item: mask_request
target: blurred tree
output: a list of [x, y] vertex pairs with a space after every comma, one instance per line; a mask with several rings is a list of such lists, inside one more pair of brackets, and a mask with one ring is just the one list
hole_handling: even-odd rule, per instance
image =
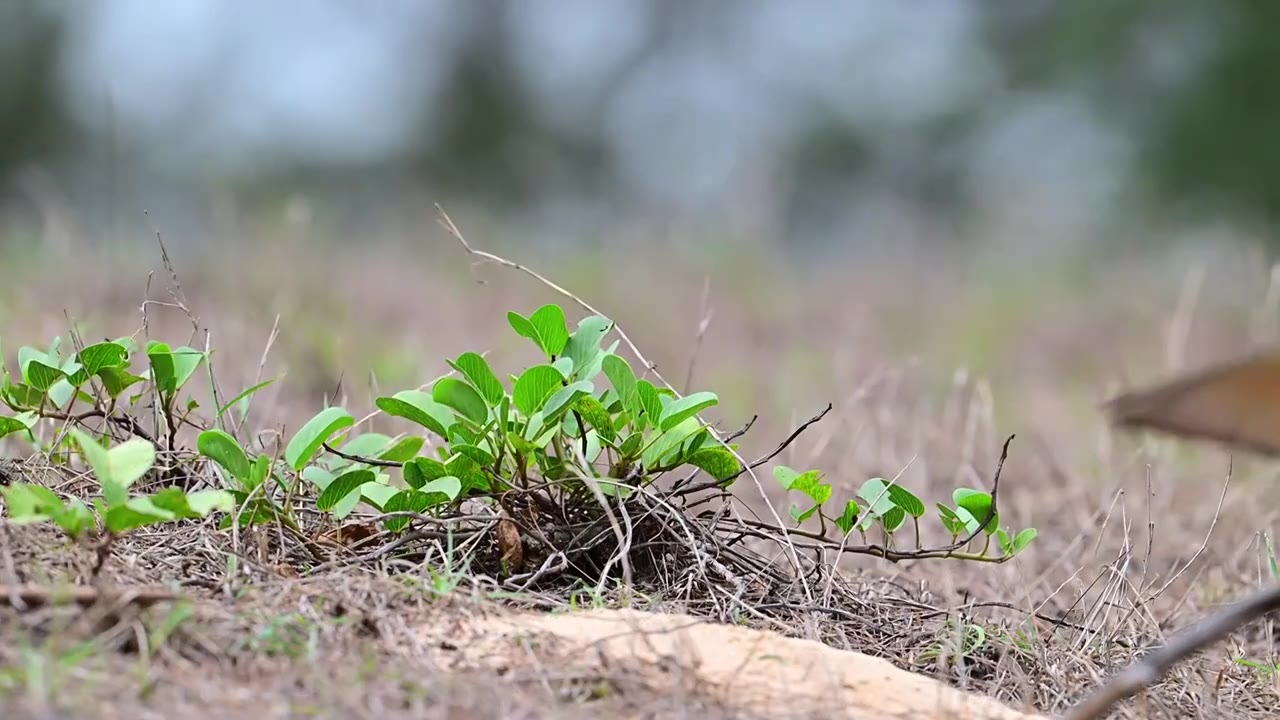
[[48, 159], [59, 150], [59, 144], [66, 139], [68, 127], [57, 96], [57, 65], [62, 48], [63, 30], [61, 21], [38, 0], [7, 0], [0, 4], [0, 139], [0, 190], [13, 181], [15, 171], [32, 162]]
[[[1273, 230], [1280, 229], [1280, 142], [1275, 134], [1280, 128], [1280, 46], [1270, 37], [1280, 20], [1280, 2], [1227, 3], [1232, 12], [1219, 37], [1216, 52], [1191, 86], [1173, 98], [1162, 121], [1156, 125], [1148, 143], [1149, 159], [1160, 189], [1199, 208], [1250, 216]], [[1271, 242], [1280, 248], [1280, 234]]]
[[[1271, 131], [1280, 126], [1280, 45], [1271, 41], [1270, 33], [1280, 19], [1280, 3], [1260, 2], [1206, 4], [1187, 0], [1143, 0], [1118, 4], [1105, 0], [1079, 0], [1073, 3], [1031, 2], [1017, 8], [988, 6], [985, 15], [989, 44], [1000, 54], [1011, 90], [1062, 88], [1085, 92], [1105, 114], [1127, 126], [1138, 149], [1149, 201], [1169, 223], [1219, 214], [1244, 223], [1258, 223], [1271, 231], [1280, 230], [1280, 144], [1272, 142]], [[1271, 243], [1280, 251], [1280, 232]]]

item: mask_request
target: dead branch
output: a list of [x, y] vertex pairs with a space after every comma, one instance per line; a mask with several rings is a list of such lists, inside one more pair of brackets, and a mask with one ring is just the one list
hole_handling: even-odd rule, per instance
[[1167, 645], [1152, 652], [1114, 677], [1107, 683], [1069, 711], [1061, 720], [1096, 720], [1103, 717], [1115, 704], [1132, 696], [1158, 681], [1173, 666], [1242, 627], [1280, 609], [1280, 583], [1259, 591], [1240, 602], [1206, 618], [1190, 629], [1173, 638]]

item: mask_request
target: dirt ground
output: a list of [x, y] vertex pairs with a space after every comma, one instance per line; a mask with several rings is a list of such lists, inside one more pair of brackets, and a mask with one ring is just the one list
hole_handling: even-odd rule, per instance
[[[1280, 493], [1273, 464], [1208, 446], [1111, 433], [1096, 405], [1113, 391], [1236, 353], [1268, 337], [1267, 274], [1242, 259], [1218, 259], [1200, 284], [1185, 282], [1188, 262], [1116, 264], [1066, 282], [1033, 269], [991, 273], [989, 283], [957, 282], [959, 269], [840, 266], [788, 275], [767, 265], [683, 268], [625, 256], [600, 261], [629, 264], [632, 286], [645, 302], [628, 302], [588, 274], [557, 277], [616, 320], [671, 380], [720, 392], [719, 418], [728, 429], [760, 416], [743, 443], [743, 455], [761, 455], [829, 401], [835, 410], [777, 459], [794, 467], [819, 467], [848, 489], [873, 476], [897, 477], [931, 505], [959, 485], [987, 487], [1004, 437], [1016, 433], [1000, 493], [1001, 513], [1012, 525], [1039, 529], [1037, 543], [1008, 565], [842, 558], [834, 606], [766, 593], [733, 604], [683, 592], [659, 571], [639, 587], [631, 606], [756, 628], [861, 652], [1021, 711], [1060, 714], [1110, 674], [1205, 614], [1267, 580], [1261, 537], [1273, 530]], [[90, 607], [4, 602], [0, 608], [0, 694], [8, 717], [365, 717], [396, 718], [749, 717], [685, 674], [622, 666], [453, 667], [448, 660], [458, 643], [421, 631], [479, 618], [617, 604], [616, 594], [593, 595], [566, 581], [522, 593], [505, 592], [483, 573], [450, 568], [423, 554], [366, 559], [319, 571], [278, 554], [267, 537], [230, 538], [208, 526], [142, 532], [117, 546], [104, 570], [106, 602]], [[214, 262], [176, 262], [185, 301], [211, 335], [219, 383], [236, 388], [287, 370], [254, 408], [255, 427], [294, 429], [329, 397], [361, 414], [376, 396], [424, 382], [446, 370], [443, 360], [466, 350], [489, 350], [492, 364], [514, 370], [530, 359], [502, 321], [508, 309], [528, 310], [556, 298], [527, 278], [493, 266], [466, 271], [467, 259], [442, 251], [414, 264], [389, 252], [286, 265], [268, 248]], [[1198, 656], [1116, 712], [1114, 717], [1272, 717], [1278, 700], [1275, 676], [1236, 662], [1276, 663], [1274, 625], [1265, 621]], [[116, 271], [55, 273], [8, 285], [4, 352], [66, 333], [68, 316], [88, 335], [111, 337], [139, 330], [145, 278], [136, 258], [124, 258]], [[45, 586], [84, 582], [93, 557], [43, 528], [9, 526], [0, 581]], [[156, 273], [145, 305], [150, 336], [185, 343], [192, 326]], [[742, 507], [787, 506], [767, 475], [734, 487]], [[112, 593], [138, 587], [180, 593], [191, 602], [140, 605]], [[980, 643], [957, 632], [958, 627], [980, 627]], [[66, 482], [22, 466], [15, 472]], [[264, 355], [273, 326], [280, 335]]]

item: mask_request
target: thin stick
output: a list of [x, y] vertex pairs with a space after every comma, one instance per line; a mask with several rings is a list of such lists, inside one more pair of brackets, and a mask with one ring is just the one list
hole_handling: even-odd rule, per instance
[[1210, 616], [1171, 640], [1167, 645], [1152, 652], [1117, 675], [1063, 716], [1062, 720], [1096, 720], [1105, 716], [1115, 704], [1132, 696], [1158, 681], [1174, 664], [1187, 658], [1244, 626], [1280, 609], [1280, 583], [1257, 592], [1238, 603]]
[[699, 354], [714, 314], [714, 310], [710, 306], [710, 276], [706, 275], [704, 279], [704, 285], [700, 303], [699, 322], [694, 341], [694, 346], [691, 353], [684, 383], [684, 393], [690, 393]]

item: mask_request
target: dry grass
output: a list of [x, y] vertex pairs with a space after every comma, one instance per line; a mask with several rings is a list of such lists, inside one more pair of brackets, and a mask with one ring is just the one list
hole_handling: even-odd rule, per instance
[[[778, 459], [790, 465], [820, 467], [848, 494], [869, 476], [895, 477], [931, 504], [958, 485], [987, 486], [1005, 434], [1017, 433], [1000, 491], [1001, 512], [1012, 526], [1039, 528], [1038, 542], [1008, 566], [842, 557], [846, 578], [824, 603], [771, 588], [737, 605], [663, 587], [657, 572], [635, 603], [743, 622], [866, 652], [1024, 708], [1059, 713], [1117, 669], [1210, 610], [1265, 580], [1259, 535], [1272, 529], [1280, 493], [1267, 463], [1237, 456], [1228, 484], [1229, 457], [1217, 448], [1111, 435], [1095, 405], [1120, 386], [1240, 352], [1251, 342], [1250, 319], [1267, 294], [1267, 273], [1237, 258], [1215, 260], [1197, 294], [1184, 288], [1185, 266], [1123, 260], [1067, 282], [1036, 266], [999, 269], [855, 261], [797, 273], [746, 264], [672, 270], [644, 252], [618, 251], [597, 261], [622, 270], [625, 283], [555, 276], [620, 323], [669, 379], [719, 391], [723, 428], [761, 417], [743, 443], [743, 455], [757, 457], [829, 401], [835, 410]], [[169, 611], [161, 607], [92, 619], [82, 612], [4, 613], [3, 677], [20, 679], [9, 696], [40, 717], [187, 716], [571, 717], [572, 711], [658, 717], [702, 716], [715, 708], [675, 707], [639, 673], [616, 671], [605, 677], [507, 679], [511, 692], [492, 693], [494, 679], [434, 673], [427, 650], [405, 641], [410, 627], [440, 614], [614, 599], [555, 585], [510, 598], [461, 571], [440, 586], [439, 563], [417, 555], [397, 566], [384, 557], [301, 578], [306, 568], [265, 539], [228, 574], [226, 534], [186, 527], [138, 534], [118, 547], [106, 571], [117, 583], [177, 585], [196, 598], [192, 617], [156, 649], [146, 645]], [[489, 349], [494, 367], [515, 369], [531, 359], [503, 324], [504, 313], [554, 300], [542, 286], [503, 269], [478, 267], [440, 237], [430, 252], [367, 249], [308, 262], [286, 261], [297, 248], [265, 248], [223, 263], [174, 257], [188, 304], [211, 334], [219, 383], [234, 389], [252, 384], [278, 312], [280, 333], [261, 371], [290, 373], [257, 400], [252, 417], [256, 427], [296, 429], [329, 395], [360, 415], [375, 395], [422, 383], [446, 370], [443, 359], [471, 349]], [[33, 275], [9, 287], [5, 347], [44, 342], [73, 318], [88, 338], [136, 331], [143, 280], [136, 257]], [[1272, 622], [1259, 623], [1182, 666], [1115, 717], [1269, 717], [1278, 699], [1275, 680], [1233, 662], [1237, 658], [1276, 662]], [[40, 530], [9, 528], [18, 575], [39, 582], [84, 578], [86, 559]], [[184, 342], [192, 324], [173, 307], [150, 305], [151, 335]], [[786, 511], [777, 489], [742, 478], [735, 489], [742, 507], [760, 508], [763, 493]], [[957, 656], [962, 625], [981, 626], [986, 642]], [[156, 261], [150, 299], [168, 302], [166, 276]], [[701, 342], [694, 342], [709, 306], [714, 311]], [[94, 644], [84, 659], [73, 650], [86, 639]], [[394, 579], [408, 567], [420, 584]]]

